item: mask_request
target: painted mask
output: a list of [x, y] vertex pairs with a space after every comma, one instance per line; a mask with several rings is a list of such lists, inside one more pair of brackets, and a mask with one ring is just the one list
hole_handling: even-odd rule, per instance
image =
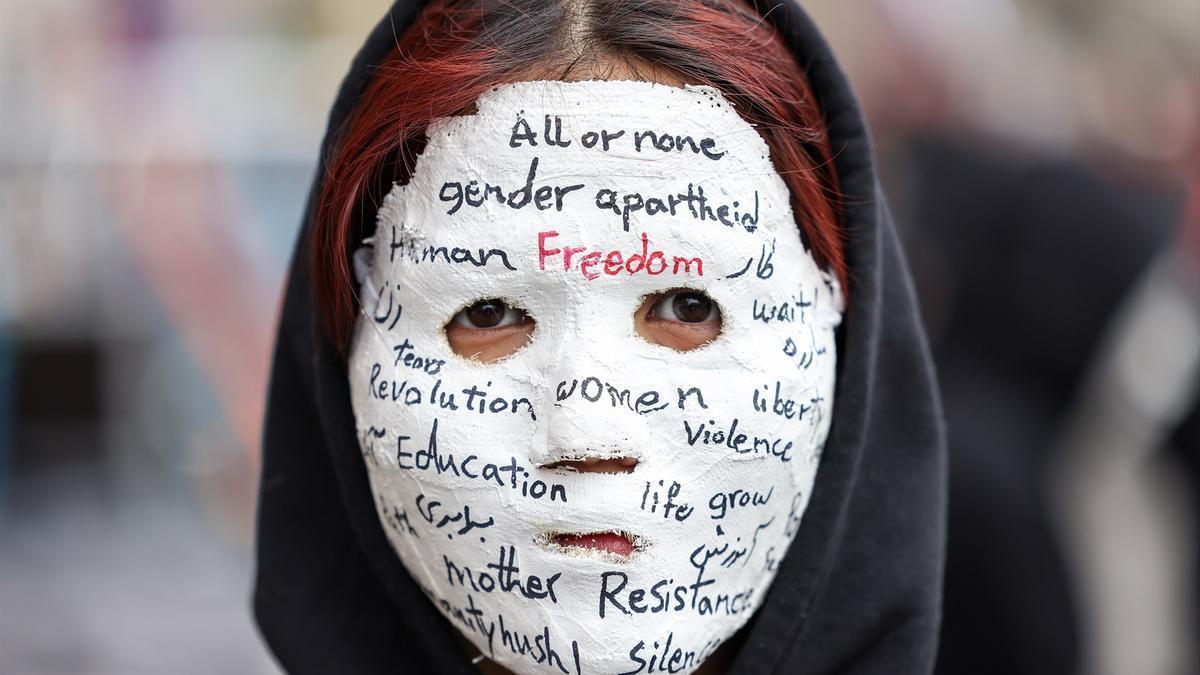
[[[806, 508], [833, 410], [836, 327], [841, 318], [841, 293], [804, 248], [790, 207], [788, 190], [771, 163], [765, 142], [716, 90], [635, 82], [516, 82], [481, 96], [474, 115], [438, 120], [408, 182], [385, 197], [374, 236], [356, 257], [363, 306], [348, 364], [358, 435], [381, 522], [402, 564], [448, 620], [486, 656], [518, 673], [691, 672], [744, 624], [762, 602]], [[654, 312], [653, 320], [688, 323], [682, 298], [712, 300], [700, 310], [720, 315], [720, 335], [687, 352], [650, 341], [635, 329], [638, 311]], [[532, 326], [531, 337], [509, 356], [487, 363], [453, 351], [446, 329], [482, 317], [500, 329], [519, 321]], [[584, 471], [599, 459], [621, 468], [617, 473]]]

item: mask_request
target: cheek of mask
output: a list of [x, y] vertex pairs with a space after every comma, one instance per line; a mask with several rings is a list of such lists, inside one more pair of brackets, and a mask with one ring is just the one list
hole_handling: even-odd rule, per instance
[[[356, 256], [363, 307], [349, 361], [353, 408], [380, 520], [402, 564], [439, 610], [483, 655], [518, 673], [691, 672], [759, 608], [802, 520], [830, 423], [835, 379], [834, 330], [842, 315], [839, 289], [802, 246], [784, 182], [772, 166], [764, 141], [714, 89], [631, 82], [525, 82], [498, 87], [479, 98], [477, 115], [438, 120], [408, 184], [393, 188], [380, 210], [376, 234]], [[722, 327], [716, 340], [688, 352], [652, 343], [635, 331], [635, 315], [647, 295], [680, 288], [702, 290], [720, 307]], [[480, 363], [453, 352], [444, 327], [466, 306], [492, 297], [526, 311], [536, 323], [529, 342], [498, 362]], [[579, 472], [569, 462], [617, 458], [634, 467], [622, 473]]]

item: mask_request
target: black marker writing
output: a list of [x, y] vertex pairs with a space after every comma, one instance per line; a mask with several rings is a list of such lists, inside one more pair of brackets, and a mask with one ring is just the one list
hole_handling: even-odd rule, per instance
[[464, 205], [477, 208], [490, 201], [518, 210], [532, 204], [537, 210], [542, 211], [553, 208], [557, 213], [563, 210], [564, 198], [567, 194], [583, 188], [584, 184], [564, 185], [542, 185], [535, 187], [539, 159], [535, 156], [531, 161], [525, 183], [520, 187], [507, 192], [502, 186], [486, 183], [481, 186], [477, 180], [470, 180], [465, 185], [458, 181], [446, 181], [439, 191], [439, 200], [450, 205], [447, 210], [447, 215], [452, 215], [460, 210]]
[[[597, 208], [610, 211], [621, 216], [624, 231], [630, 231], [631, 216], [640, 212], [648, 216], [667, 214], [675, 216], [681, 213], [690, 214], [693, 219], [719, 223], [730, 228], [740, 226], [747, 232], [756, 232], [759, 221], [759, 192], [754, 192], [753, 212], [741, 210], [741, 202], [736, 200], [729, 204], [715, 203], [707, 197], [702, 186], [689, 183], [685, 192], [650, 196], [637, 192], [622, 193], [610, 188], [601, 188], [595, 194], [595, 204]], [[679, 211], [681, 206], [686, 207], [686, 211]]]
[[460, 511], [453, 511], [438, 515], [442, 503], [436, 500], [427, 500], [423, 493], [416, 496], [415, 505], [419, 514], [436, 529], [441, 529], [452, 524], [461, 524], [453, 534], [464, 535], [474, 529], [482, 529], [489, 528], [494, 525], [494, 518], [489, 516], [486, 521], [476, 521], [472, 519], [469, 505], [464, 505]]
[[693, 512], [694, 508], [685, 503], [677, 503], [673, 500], [681, 493], [682, 485], [674, 480], [666, 490], [664, 502], [659, 504], [660, 496], [658, 488], [664, 487], [664, 480], [658, 480], [658, 487], [652, 487], [651, 481], [646, 481], [646, 486], [641, 499], [640, 509], [654, 514], [661, 508], [662, 518], [667, 519], [673, 516], [676, 522], [684, 522]]
[[[574, 396], [592, 403], [600, 402], [602, 398], [610, 403], [612, 407], [624, 407], [640, 415], [644, 415], [665, 409], [668, 405], [656, 390], [645, 391], [637, 395], [636, 400], [628, 388], [622, 389], [591, 375], [581, 380], [561, 381], [556, 388], [556, 401], [560, 403]], [[680, 406], [685, 396], [680, 395]]]
[[516, 594], [532, 600], [540, 600], [548, 597], [553, 604], [558, 602], [553, 586], [561, 576], [561, 572], [545, 578], [531, 573], [521, 577], [515, 546], [500, 546], [498, 562], [488, 563], [485, 570], [474, 572], [466, 565], [459, 566], [443, 555], [448, 580], [451, 586], [468, 586], [476, 592], [492, 593], [496, 591]]
[[708, 504], [711, 512], [710, 517], [713, 521], [724, 519], [730, 509], [764, 506], [769, 502], [773, 494], [774, 487], [772, 487], [764, 494], [756, 490], [752, 491], [739, 488], [732, 491], [721, 491], [713, 494], [709, 499]]
[[437, 449], [437, 432], [438, 422], [435, 418], [427, 447], [414, 452], [405, 449], [403, 443], [411, 438], [407, 436], [397, 436], [397, 467], [403, 470], [432, 471], [440, 475], [451, 474], [472, 480], [478, 480], [519, 491], [521, 495], [535, 500], [547, 498], [551, 501], [567, 501], [566, 487], [558, 483], [547, 483], [539, 479], [530, 480], [530, 471], [512, 456], [507, 464], [481, 463], [477, 455], [471, 454], [460, 460], [452, 453], [443, 453]]
[[641, 673], [677, 673], [701, 665], [723, 642], [719, 639], [711, 639], [699, 650], [686, 650], [677, 646], [672, 650], [674, 637], [673, 632], [669, 632], [665, 642], [653, 641], [653, 651], [648, 662], [643, 657], [643, 650], [647, 648], [645, 640], [640, 640], [629, 650], [628, 659], [638, 665], [634, 669], [623, 672], [619, 675], [637, 675]]
[[422, 371], [429, 375], [437, 375], [440, 371], [446, 360], [418, 357], [413, 351], [414, 345], [406, 338], [402, 343], [393, 347], [396, 357], [393, 366], [398, 367], [402, 365], [409, 368]]
[[793, 457], [791, 453], [794, 442], [779, 437], [759, 436], [738, 431], [740, 422], [739, 418], [734, 418], [727, 429], [717, 427], [716, 422], [710, 419], [707, 423], [694, 424], [684, 419], [683, 423], [686, 439], [690, 447], [699, 444], [724, 446], [740, 454], [749, 454], [775, 457], [784, 462], [790, 462]]
[[[374, 399], [403, 403], [408, 406], [425, 405], [433, 406], [446, 411], [459, 411], [461, 408], [455, 393], [443, 391], [441, 378], [436, 380], [427, 397], [424, 390], [406, 380], [400, 380], [384, 377], [381, 364], [377, 362], [372, 365], [369, 377], [369, 393]], [[532, 421], [537, 419], [532, 403], [527, 397], [488, 396], [489, 391], [476, 385], [472, 385], [459, 391], [466, 397], [466, 410], [480, 414], [527, 413]], [[492, 382], [488, 382], [486, 386], [490, 387]]]
[[[380, 289], [379, 296], [376, 303], [376, 308], [373, 318], [375, 322], [381, 324], [387, 322], [390, 317], [391, 320], [387, 327], [389, 331], [394, 328], [402, 314], [402, 307], [400, 303], [395, 300], [394, 291], [390, 286], [391, 284], [390, 280], [385, 280], [383, 285]], [[388, 301], [386, 310], [381, 314], [382, 300], [385, 290], [388, 295]]]

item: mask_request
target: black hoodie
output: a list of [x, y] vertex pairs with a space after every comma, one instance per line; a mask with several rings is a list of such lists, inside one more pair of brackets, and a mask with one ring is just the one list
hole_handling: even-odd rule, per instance
[[[774, 23], [807, 73], [827, 123], [844, 201], [850, 303], [840, 331], [836, 402], [832, 426], [803, 523], [760, 609], [744, 628], [730, 673], [929, 673], [933, 669], [939, 621], [945, 525], [945, 453], [940, 405], [909, 276], [876, 174], [870, 141], [859, 108], [828, 46], [799, 6], [761, 1], [759, 10]], [[323, 333], [311, 291], [310, 254], [302, 235], [291, 267], [273, 365], [266, 419], [258, 521], [257, 574], [253, 606], [263, 636], [285, 669], [297, 673], [476, 672], [452, 636], [452, 628], [413, 582], [390, 546], [377, 514], [356, 435], [345, 363]], [[327, 156], [332, 132], [346, 120], [372, 72], [420, 10], [421, 0], [395, 2], [356, 56], [334, 105], [321, 154]], [[319, 167], [303, 222], [310, 223], [324, 174]]]

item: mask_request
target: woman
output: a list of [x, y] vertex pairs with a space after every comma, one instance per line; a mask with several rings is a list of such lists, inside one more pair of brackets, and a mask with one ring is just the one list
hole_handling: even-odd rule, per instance
[[334, 109], [326, 156], [285, 304], [268, 413], [261, 501], [256, 609], [264, 634], [287, 669], [302, 672], [623, 672], [927, 672], [932, 666], [941, 559], [942, 451], [936, 399], [907, 279], [875, 181], [862, 122], [827, 50], [795, 6], [747, 7], [734, 0], [587, 2], [448, 0], [422, 8], [398, 2], [361, 51]]

